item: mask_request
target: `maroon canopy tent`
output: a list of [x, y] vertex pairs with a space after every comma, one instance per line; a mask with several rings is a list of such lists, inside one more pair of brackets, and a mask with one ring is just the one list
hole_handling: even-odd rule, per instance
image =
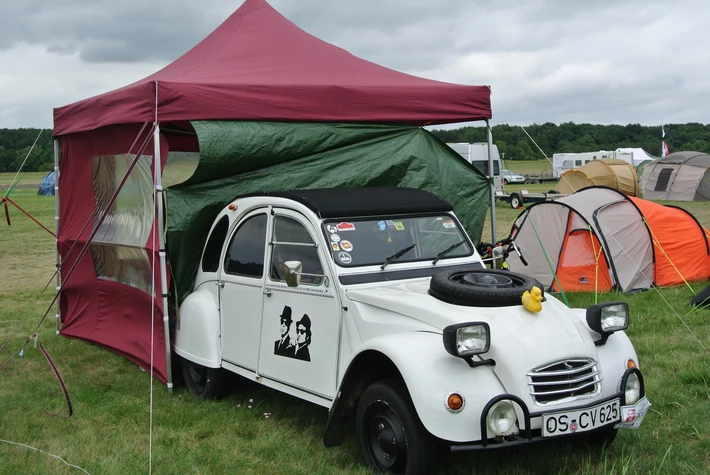
[[[106, 207], [105, 191], [120, 188], [118, 175], [132, 163], [141, 142], [154, 149], [142, 166], [145, 174], [156, 181], [155, 189], [160, 190], [160, 169], [169, 151], [199, 151], [195, 136], [175, 136], [161, 131], [161, 124], [191, 130], [189, 120], [238, 120], [382, 123], [424, 125], [491, 119], [490, 90], [487, 86], [456, 85], [412, 76], [371, 63], [306, 33], [275, 11], [265, 0], [246, 0], [242, 6], [198, 45], [157, 73], [120, 89], [54, 109], [54, 134], [61, 149], [58, 249], [64, 275], [76, 264], [76, 272], [65, 282], [60, 301], [62, 334], [95, 342], [119, 352], [145, 368], [151, 360], [151, 329], [155, 334], [155, 342], [165, 343], [166, 353], [154, 358], [155, 375], [170, 386], [169, 337], [162, 311], [167, 304], [165, 275], [161, 282], [151, 263], [159, 259], [164, 270], [164, 254], [152, 239], [158, 234], [162, 240], [161, 218], [153, 218], [153, 203], [138, 199], [141, 225], [128, 230], [118, 214], [109, 214], [91, 243], [91, 252], [79, 252], [90, 240], [91, 223], [98, 227], [97, 215]], [[130, 269], [111, 269], [110, 256], [117, 255], [132, 262]], [[131, 147], [144, 123], [153, 123], [153, 137], [146, 130]], [[153, 308], [147, 286], [154, 277], [156, 302]], [[145, 191], [132, 176], [134, 194], [145, 197]], [[99, 192], [96, 177], [105, 177], [108, 184]], [[162, 201], [157, 201], [158, 215], [162, 215]], [[151, 164], [154, 157], [161, 157], [157, 167]], [[155, 315], [152, 327], [145, 315]]]
[[55, 135], [86, 131], [110, 124], [154, 121], [157, 107], [158, 121], [195, 120], [274, 120], [390, 123], [424, 125], [491, 119], [490, 92], [488, 86], [465, 86], [424, 79], [392, 70], [362, 59], [306, 33], [277, 12], [264, 0], [246, 0], [244, 4], [211, 34], [187, 53], [155, 74], [123, 88], [56, 109], [54, 115]]

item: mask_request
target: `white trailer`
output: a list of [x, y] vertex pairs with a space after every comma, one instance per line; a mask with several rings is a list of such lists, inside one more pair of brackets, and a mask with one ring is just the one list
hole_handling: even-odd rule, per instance
[[493, 173], [489, 175], [488, 142], [479, 142], [477, 143], [447, 143], [448, 146], [458, 153], [481, 172], [488, 177], [492, 176], [496, 191], [502, 191], [502, 178], [501, 173], [502, 167], [499, 152], [496, 145], [491, 145], [493, 164]]
[[565, 171], [583, 166], [593, 160], [612, 158], [623, 160], [631, 164], [635, 167], [646, 161], [655, 159], [641, 148], [619, 148], [613, 151], [606, 151], [602, 150], [594, 152], [570, 153], [558, 153], [553, 155], [553, 173], [555, 178], [559, 178]]

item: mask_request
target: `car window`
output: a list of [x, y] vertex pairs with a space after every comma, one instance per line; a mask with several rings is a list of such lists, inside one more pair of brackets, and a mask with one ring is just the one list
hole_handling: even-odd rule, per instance
[[213, 229], [208, 239], [205, 249], [202, 262], [202, 272], [216, 272], [219, 268], [220, 257], [224, 242], [227, 236], [229, 220], [227, 216], [223, 216]]
[[224, 265], [225, 272], [229, 274], [257, 278], [263, 277], [267, 215], [265, 214], [259, 214], [249, 218], [239, 225], [230, 242]]
[[[317, 248], [309, 232], [299, 221], [286, 216], [276, 215], [274, 219], [270, 273], [271, 280], [278, 281], [285, 281], [283, 270], [283, 264], [287, 261], [300, 261], [302, 265], [302, 273], [307, 274], [314, 274], [323, 275], [323, 269], [318, 254]], [[312, 275], [301, 275], [301, 285], [320, 285], [324, 278]]]
[[332, 257], [338, 265], [347, 267], [382, 264], [387, 258], [404, 249], [413, 245], [415, 246], [395, 261], [399, 263], [435, 259], [439, 253], [456, 244], [462, 243], [447, 253], [442, 259], [472, 255], [473, 250], [465, 234], [451, 215], [443, 214], [439, 215], [396, 217], [398, 216], [343, 221], [333, 220], [324, 222], [323, 229], [329, 244]]

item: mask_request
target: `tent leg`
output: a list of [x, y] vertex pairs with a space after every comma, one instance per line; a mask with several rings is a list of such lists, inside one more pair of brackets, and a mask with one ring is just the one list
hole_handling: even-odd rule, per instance
[[164, 237], [163, 202], [161, 170], [160, 164], [161, 160], [160, 147], [160, 125], [156, 122], [153, 138], [154, 144], [154, 172], [155, 200], [158, 228], [157, 230], [159, 243], [160, 273], [160, 280], [162, 295], [165, 340], [167, 388], [171, 393], [173, 388], [172, 376], [171, 353], [171, 343], [169, 323], [168, 291], [167, 287], [166, 266], [166, 255]]
[[[55, 138], [53, 143], [54, 149], [54, 172], [55, 182], [54, 186], [55, 202], [55, 220], [56, 236], [55, 240], [56, 254], [56, 285], [55, 292], [59, 293], [61, 286], [61, 260], [58, 241], [59, 231], [60, 208], [59, 207], [59, 149], [58, 140]], [[60, 297], [57, 295], [56, 304], [56, 313], [55, 317], [56, 325], [56, 335], [60, 333], [61, 326]]]
[[492, 155], [492, 131], [488, 118], [486, 120], [488, 149], [488, 159], [489, 181], [490, 188], [491, 210], [491, 220], [492, 240], [491, 242], [495, 244], [497, 242], [496, 223], [495, 178]]

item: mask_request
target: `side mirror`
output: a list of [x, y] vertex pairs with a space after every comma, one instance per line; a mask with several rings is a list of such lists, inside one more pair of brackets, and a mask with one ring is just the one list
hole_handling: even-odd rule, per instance
[[283, 274], [288, 287], [299, 287], [301, 279], [302, 263], [299, 261], [286, 261], [283, 265]]

